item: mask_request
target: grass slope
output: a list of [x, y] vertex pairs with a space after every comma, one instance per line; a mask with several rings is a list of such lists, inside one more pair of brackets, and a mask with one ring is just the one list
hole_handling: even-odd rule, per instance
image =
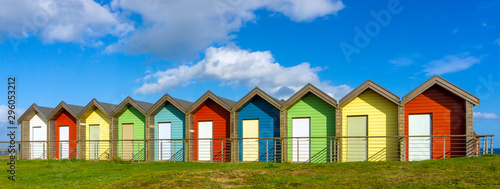
[[[17, 181], [13, 182], [7, 179], [8, 173], [4, 171], [0, 184], [1, 188], [193, 188], [212, 188], [245, 187], [259, 188], [264, 187], [280, 188], [285, 187], [314, 188], [336, 188], [340, 187], [355, 188], [434, 188], [461, 187], [500, 188], [500, 155], [488, 155], [480, 157], [459, 158], [413, 162], [371, 162], [308, 164], [237, 163], [156, 162], [140, 163], [95, 162], [76, 160], [64, 160], [60, 161], [50, 160], [25, 160], [17, 162]], [[6, 161], [2, 161], [6, 171], [7, 167]]]

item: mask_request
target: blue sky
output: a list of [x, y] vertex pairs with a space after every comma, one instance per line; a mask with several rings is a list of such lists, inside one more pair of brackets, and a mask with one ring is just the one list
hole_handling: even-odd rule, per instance
[[[367, 79], [371, 79], [401, 97], [435, 74], [439, 75], [482, 99], [481, 106], [474, 108], [476, 120], [473, 127], [478, 134], [497, 134], [496, 141], [500, 141], [500, 65], [500, 11], [500, 1], [433, 1], [387, 0], [360, 2], [347, 0], [341, 1], [317, 0], [305, 1], [295, 0], [253, 1], [233, 0], [149, 1], [127, 0], [101, 1], [80, 0], [68, 1], [0, 1], [0, 72], [3, 77], [16, 76], [18, 80], [16, 91], [18, 107], [25, 110], [33, 103], [43, 106], [55, 107], [62, 100], [68, 103], [85, 106], [93, 97], [103, 102], [119, 103], [128, 96], [138, 100], [156, 102], [164, 93], [193, 102], [208, 90], [226, 98], [238, 100], [257, 85], [275, 97], [285, 99], [307, 83], [312, 83], [338, 100]], [[6, 100], [0, 104], [1, 128], [6, 126]], [[7, 99], [5, 92], [0, 94], [0, 99]], [[1, 133], [0, 140], [6, 140], [5, 134]]]

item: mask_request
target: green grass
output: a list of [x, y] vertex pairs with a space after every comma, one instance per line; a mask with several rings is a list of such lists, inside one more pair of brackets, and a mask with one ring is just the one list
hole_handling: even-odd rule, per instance
[[[500, 155], [488, 155], [488, 156], [414, 162], [366, 162], [344, 163], [303, 164], [239, 163], [156, 162], [142, 163], [112, 162], [96, 162], [77, 160], [27, 160], [17, 161], [17, 181], [13, 182], [7, 179], [8, 173], [4, 171], [0, 184], [1, 188], [194, 188], [225, 188], [229, 187], [274, 188], [294, 187], [305, 188], [331, 188], [335, 187], [360, 188], [467, 188], [475, 187], [480, 188], [500, 188]], [[5, 171], [8, 168], [5, 161], [1, 161]]]

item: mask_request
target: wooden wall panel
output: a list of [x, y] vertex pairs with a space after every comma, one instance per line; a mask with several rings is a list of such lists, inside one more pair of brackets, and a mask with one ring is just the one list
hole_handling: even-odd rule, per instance
[[[291, 107], [287, 112], [287, 137], [293, 137], [292, 132], [293, 128], [292, 121], [293, 118], [310, 118], [310, 137], [321, 137], [336, 136], [336, 109], [328, 103], [311, 93], [309, 93]], [[329, 140], [321, 138], [316, 139], [311, 139], [310, 144], [310, 156], [311, 162], [330, 162], [330, 155]], [[291, 161], [293, 156], [292, 153], [292, 140], [290, 139], [287, 146], [287, 160]]]
[[[416, 97], [405, 105], [405, 113], [404, 132], [407, 137], [408, 133], [408, 115], [411, 114], [424, 114], [422, 113], [432, 114], [432, 135], [466, 135], [466, 123], [465, 104], [464, 100], [454, 95], [440, 86], [435, 85]], [[452, 157], [463, 156], [465, 155], [465, 138], [461, 139], [456, 137], [452, 139], [454, 144], [450, 144], [450, 137], [446, 137], [446, 158]], [[432, 154], [433, 159], [443, 158], [443, 144], [443, 138], [434, 138], [432, 147], [433, 155]]]
[[[347, 116], [368, 116], [368, 136], [398, 136], [398, 105], [397, 105], [370, 89], [368, 89], [359, 95], [341, 108], [342, 114], [342, 132], [343, 136], [347, 136], [347, 130], [349, 126], [347, 123]], [[370, 138], [368, 141], [368, 161], [382, 161], [399, 160], [399, 146], [397, 138]], [[342, 139], [342, 159], [343, 161], [347, 160], [347, 139]]]
[[[213, 138], [230, 138], [230, 112], [225, 109], [212, 100], [208, 98], [200, 107], [197, 111], [193, 113], [194, 121], [194, 138], [198, 138], [198, 121], [213, 121]], [[213, 161], [230, 161], [230, 150], [231, 148], [229, 143], [223, 143], [221, 148], [221, 141], [214, 141], [213, 154]], [[196, 140], [194, 143], [194, 161], [198, 161], [198, 143]], [[224, 155], [223, 159], [220, 158]]]
[[[55, 138], [56, 141], [59, 141], [59, 128], [62, 126], [68, 126], [69, 128], [69, 140], [77, 140], [77, 136], [76, 119], [67, 111], [63, 109], [61, 109], [62, 112], [60, 116], [54, 119], [55, 123], [55, 136], [50, 138]], [[77, 147], [76, 142], [70, 142], [69, 145], [69, 158], [76, 158], [77, 156]], [[59, 146], [60, 148], [59, 142], [56, 142], [55, 151], [55, 158], [59, 158], [60, 151]]]

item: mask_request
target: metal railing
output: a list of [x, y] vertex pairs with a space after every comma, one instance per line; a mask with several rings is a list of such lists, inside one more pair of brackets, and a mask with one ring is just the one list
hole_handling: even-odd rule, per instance
[[[18, 159], [61, 159], [74, 158], [98, 161], [110, 161], [118, 158], [129, 161], [173, 161], [238, 162], [264, 162], [321, 163], [367, 161], [411, 161], [431, 159], [442, 159], [458, 157], [477, 156], [488, 154], [493, 154], [493, 135], [434, 135], [430, 136], [360, 136], [338, 137], [287, 137], [265, 138], [242, 138], [168, 139], [124, 140], [96, 140], [74, 141], [22, 141], [16, 143]], [[0, 142], [3, 158], [7, 159], [5, 152], [9, 146], [9, 142]]]

